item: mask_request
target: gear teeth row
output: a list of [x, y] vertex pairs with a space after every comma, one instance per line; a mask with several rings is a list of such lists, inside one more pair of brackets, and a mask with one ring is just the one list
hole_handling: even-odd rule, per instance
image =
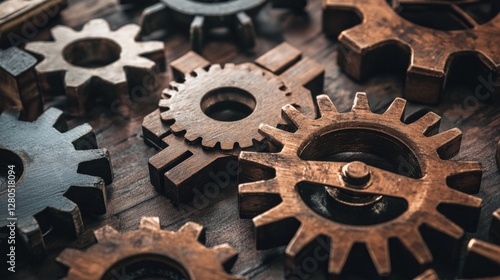
[[57, 261], [70, 268], [66, 279], [92, 280], [101, 279], [105, 275], [112, 275], [126, 277], [132, 277], [126, 266], [118, 267], [116, 263], [132, 262], [144, 259], [147, 261], [149, 256], [153, 255], [171, 260], [169, 268], [187, 278], [195, 280], [200, 279], [224, 279], [241, 280], [246, 278], [241, 276], [228, 274], [237, 257], [237, 251], [227, 243], [208, 248], [203, 245], [205, 237], [205, 231], [202, 225], [191, 222], [186, 223], [176, 232], [161, 230], [159, 219], [155, 217], [142, 217], [138, 230], [125, 233], [120, 233], [111, 226], [104, 226], [94, 232], [97, 243], [83, 252], [73, 249], [66, 249], [57, 257]]
[[[324, 69], [317, 63], [306, 57], [301, 57], [301, 53], [287, 43], [283, 43], [256, 60], [256, 63], [213, 65], [192, 51], [171, 63], [174, 74], [179, 82], [171, 83], [170, 87], [165, 90], [159, 103], [159, 109], [144, 118], [143, 129], [145, 142], [163, 150], [149, 160], [150, 181], [159, 192], [166, 195], [176, 204], [189, 201], [197, 191], [212, 187], [214, 183], [220, 188], [224, 188], [231, 178], [235, 178], [238, 172], [237, 157], [241, 150], [258, 150], [264, 137], [258, 132], [258, 125], [263, 122], [276, 126], [284, 123], [279, 110], [284, 104], [297, 104], [302, 112], [313, 119], [316, 115], [314, 101], [309, 89], [313, 89], [312, 94], [317, 94], [323, 86]], [[206, 96], [226, 87], [231, 90], [220, 95], [230, 101], [236, 97], [243, 104], [255, 108], [249, 115], [242, 119], [231, 121], [221, 121], [207, 115], [201, 108], [205, 104]], [[217, 96], [212, 100], [207, 100], [208, 107], [219, 100]]]
[[155, 77], [156, 73], [165, 70], [164, 44], [158, 41], [140, 42], [134, 39], [139, 32], [139, 26], [134, 24], [126, 25], [115, 31], [111, 31], [107, 22], [102, 19], [94, 19], [85, 24], [81, 31], [76, 31], [65, 26], [56, 26], [51, 31], [54, 42], [31, 42], [26, 45], [26, 50], [41, 56], [45, 58], [36, 66], [42, 92], [52, 95], [66, 95], [70, 114], [77, 115], [84, 115], [97, 97], [96, 91], [108, 102], [125, 98], [136, 91], [139, 86], [141, 90], [150, 91], [154, 85], [144, 85], [144, 79], [149, 76]]
[[[421, 265], [430, 264], [434, 258], [419, 229], [426, 225], [456, 241], [462, 240], [464, 229], [475, 230], [483, 200], [461, 192], [471, 193], [478, 190], [482, 173], [481, 164], [477, 162], [456, 162], [445, 160], [458, 153], [462, 134], [456, 129], [438, 133], [434, 129], [439, 123], [439, 117], [431, 113], [410, 124], [403, 123], [406, 101], [398, 97], [383, 114], [372, 114], [366, 93], [357, 93], [351, 111], [340, 114], [328, 97], [324, 95], [316, 97], [321, 117], [317, 119], [308, 118], [289, 105], [282, 108], [283, 118], [298, 129], [292, 133], [266, 125], [261, 125], [259, 131], [270, 141], [282, 146], [282, 150], [276, 153], [242, 152], [239, 157], [240, 165], [244, 167], [240, 179], [251, 178], [250, 183], [239, 184], [240, 217], [252, 217], [256, 229], [257, 249], [265, 249], [283, 244], [284, 240], [290, 240], [286, 249], [288, 263], [296, 263], [301, 251], [320, 235], [331, 240], [329, 274], [341, 275], [354, 243], [365, 244], [376, 270], [380, 276], [389, 276], [392, 270], [389, 254], [388, 238], [397, 238]], [[342, 190], [351, 190], [334, 173], [341, 169], [341, 163], [308, 161], [299, 157], [302, 152], [319, 138], [334, 131], [347, 130], [351, 128], [377, 132], [392, 137], [407, 147], [416, 155], [423, 174], [417, 178], [410, 178], [371, 167], [371, 182], [368, 188], [355, 190], [360, 193], [384, 195], [403, 198], [409, 203], [408, 209], [398, 217], [388, 222], [362, 227], [350, 226], [327, 219], [314, 212], [303, 202], [294, 186], [303, 181], [337, 187]], [[466, 210], [468, 218], [452, 220], [437, 211], [441, 204], [462, 206]], [[293, 228], [297, 220], [300, 225], [292, 239], [288, 229]], [[401, 183], [405, 188], [383, 184], [384, 180]], [[317, 153], [329, 153], [320, 149]], [[449, 180], [457, 177], [464, 180]]]
[[[14, 214], [17, 219], [17, 229], [31, 254], [36, 258], [42, 257], [45, 253], [43, 233], [46, 229], [41, 228], [39, 222], [40, 218], [54, 227], [60, 228], [70, 232], [77, 236], [83, 232], [83, 225], [80, 210], [94, 214], [104, 214], [106, 210], [106, 198], [105, 185], [110, 184], [113, 179], [109, 154], [106, 149], [97, 149], [97, 142], [91, 127], [87, 123], [68, 131], [60, 110], [52, 108], [46, 111], [33, 123], [17, 120], [17, 115], [13, 112], [5, 112], [0, 115], [0, 124], [2, 128], [8, 129], [9, 133], [0, 135], [0, 149], [3, 162], [15, 165], [14, 171], [18, 177], [16, 184], [16, 202], [26, 206]], [[8, 211], [3, 211], [0, 215], [2, 222], [0, 228], [7, 227]], [[7, 191], [0, 196], [0, 205], [7, 209], [8, 200]]]

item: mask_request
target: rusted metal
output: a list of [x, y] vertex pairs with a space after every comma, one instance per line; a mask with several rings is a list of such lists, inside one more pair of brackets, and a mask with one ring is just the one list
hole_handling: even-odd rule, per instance
[[[465, 72], [469, 76], [479, 75], [470, 63], [466, 68], [453, 63], [461, 59], [473, 57], [478, 60], [491, 76], [492, 84], [489, 86], [498, 88], [500, 77], [500, 47], [497, 43], [500, 39], [499, 27], [500, 23], [500, 2], [483, 0], [461, 1], [368, 0], [364, 1], [352, 0], [324, 0], [323, 30], [328, 35], [339, 38], [338, 63], [347, 74], [357, 80], [363, 80], [375, 73], [383, 71], [393, 64], [406, 73], [404, 96], [411, 101], [433, 104], [440, 102], [450, 72], [455, 70]], [[484, 5], [489, 5], [484, 20], [479, 22], [477, 16], [471, 16], [469, 12], [473, 5], [482, 5], [479, 10], [484, 10]]]
[[[25, 244], [30, 252], [37, 258], [43, 256], [45, 251], [43, 233], [47, 232], [51, 227], [60, 229], [78, 236], [83, 232], [83, 224], [80, 211], [96, 214], [102, 214], [106, 212], [106, 200], [105, 185], [110, 184], [113, 179], [108, 151], [104, 149], [98, 149], [95, 136], [90, 125], [84, 124], [67, 131], [67, 127], [62, 117], [62, 112], [57, 109], [48, 109], [33, 123], [18, 120], [16, 115], [11, 112], [4, 112], [0, 117], [0, 126], [2, 130], [0, 137], [0, 162], [2, 166], [2, 178], [8, 178], [6, 166], [13, 166], [15, 184], [3, 184], [9, 181], [2, 181], [2, 189], [0, 193], [0, 206], [6, 211], [0, 211], [0, 228], [5, 228], [9, 223], [8, 218], [17, 218], [16, 223], [17, 232], [20, 236], [19, 242]], [[11, 212], [6, 210], [12, 208], [9, 201], [11, 191], [9, 185], [15, 185], [15, 202], [18, 207]]]
[[[189, 29], [191, 46], [193, 51], [201, 52], [207, 34], [210, 29], [225, 27], [232, 31], [237, 39], [242, 48], [249, 49], [255, 47], [255, 33], [253, 21], [252, 19], [268, 1], [266, 0], [248, 0], [216, 1], [196, 0], [192, 1], [176, 0], [160, 0], [158, 3], [145, 9], [142, 15], [141, 24], [142, 26], [141, 35], [148, 35], [160, 29], [165, 29], [170, 30], [182, 27]], [[274, 6], [282, 8], [303, 9], [307, 3], [305, 0], [294, 0], [286, 1], [278, 0], [274, 2]]]
[[59, 15], [60, 11], [67, 6], [67, 0], [5, 0], [0, 2], [0, 44], [3, 46], [19, 46], [20, 44], [25, 43], [39, 32], [43, 28], [49, 24], [49, 20]]
[[323, 86], [324, 69], [321, 65], [306, 57], [302, 57], [300, 52], [288, 44], [283, 43], [256, 60], [257, 65], [253, 63], [212, 65], [192, 51], [170, 64], [175, 75], [185, 81], [178, 83], [174, 82], [163, 92], [158, 109], [144, 118], [143, 127], [145, 142], [157, 147], [165, 147], [162, 151], [150, 159], [149, 164], [151, 182], [160, 193], [164, 193], [175, 203], [189, 200], [193, 195], [194, 188], [202, 189], [219, 171], [223, 171], [225, 178], [235, 177], [237, 172], [237, 155], [242, 150], [258, 150], [263, 138], [257, 131], [259, 124], [263, 122], [276, 126], [283, 122], [280, 115], [280, 108], [286, 104], [295, 104], [305, 115], [315, 117], [315, 106], [310, 90], [315, 94], [320, 92]]
[[35, 57], [24, 51], [16, 47], [12, 47], [5, 50], [0, 50], [0, 109], [6, 110], [11, 109], [21, 110], [21, 117], [26, 120], [33, 121], [43, 112], [43, 103], [41, 94], [38, 86], [35, 68], [37, 61]]
[[76, 31], [64, 26], [58, 26], [52, 29], [53, 42], [34, 42], [27, 44], [26, 49], [45, 58], [36, 66], [42, 91], [49, 95], [66, 95], [69, 113], [73, 115], [84, 115], [98, 97], [109, 103], [127, 97], [146, 93], [154, 89], [155, 74], [165, 68], [164, 44], [158, 41], [140, 42], [134, 39], [139, 31], [139, 26], [134, 24], [126, 25], [115, 31], [111, 31], [107, 22], [101, 19], [94, 19], [85, 24], [81, 31]]
[[[289, 105], [283, 107], [283, 118], [296, 128], [296, 132], [289, 132], [267, 125], [261, 125], [259, 131], [275, 146], [283, 148], [277, 153], [244, 152], [240, 153], [239, 200], [240, 217], [246, 218], [253, 217], [256, 233], [257, 249], [266, 249], [289, 243], [285, 251], [287, 268], [291, 269], [312, 252], [316, 238], [324, 237], [330, 241], [330, 255], [328, 271], [331, 275], [339, 275], [344, 272], [346, 261], [356, 243], [365, 245], [377, 273], [381, 276], [390, 275], [393, 271], [390, 255], [394, 248], [389, 245], [389, 239], [397, 239], [421, 266], [431, 263], [437, 250], [448, 258], [456, 258], [464, 230], [475, 231], [483, 200], [465, 193], [477, 193], [481, 182], [482, 169], [480, 162], [461, 162], [448, 160], [459, 152], [462, 134], [457, 128], [438, 133], [440, 117], [432, 112], [409, 124], [403, 123], [406, 100], [397, 98], [383, 114], [371, 113], [366, 93], [357, 93], [352, 110], [346, 113], [339, 113], [327, 95], [318, 96], [317, 100], [321, 118], [315, 119], [305, 116]], [[376, 165], [352, 161], [352, 156], [336, 159], [346, 153], [354, 153], [384, 158], [390, 165], [380, 168]], [[424, 224], [446, 238], [437, 243], [427, 237], [425, 242], [421, 231]], [[448, 209], [442, 213], [437, 211], [444, 205]], [[394, 205], [407, 205], [400, 209]], [[406, 171], [402, 166], [407, 166], [410, 172]]]
[[205, 238], [205, 231], [201, 225], [191, 222], [186, 223], [176, 232], [161, 230], [158, 217], [143, 217], [138, 230], [121, 234], [110, 226], [105, 226], [93, 232], [98, 242], [85, 251], [66, 249], [57, 257], [57, 261], [69, 267], [68, 276], [64, 279], [73, 280], [92, 280], [117, 278], [122, 279], [190, 279], [194, 280], [215, 279], [247, 279], [241, 276], [227, 274], [237, 258], [237, 251], [227, 243], [208, 248], [204, 246]]
[[472, 239], [468, 244], [467, 249], [464, 266], [461, 279], [500, 279], [500, 247], [493, 244], [476, 239]]

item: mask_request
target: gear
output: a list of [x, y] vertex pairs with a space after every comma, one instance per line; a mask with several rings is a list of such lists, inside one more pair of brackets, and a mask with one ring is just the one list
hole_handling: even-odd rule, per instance
[[0, 115], [0, 126], [2, 130], [0, 137], [0, 161], [2, 168], [6, 166], [13, 166], [9, 174], [4, 168], [5, 173], [16, 177], [15, 182], [8, 177], [9, 181], [3, 181], [0, 196], [0, 208], [11, 209], [10, 193], [15, 192], [15, 204], [19, 206], [12, 211], [0, 211], [1, 229], [5, 228], [13, 218], [17, 218], [16, 222], [17, 230], [28, 247], [36, 258], [44, 255], [44, 244], [42, 232], [51, 227], [58, 228], [77, 235], [83, 233], [83, 225], [80, 210], [94, 214], [103, 214], [106, 210], [105, 185], [112, 183], [112, 172], [108, 151], [104, 149], [97, 149], [96, 139], [91, 126], [87, 124], [82, 125], [68, 131], [60, 110], [50, 109], [43, 113], [34, 123], [19, 121], [15, 115], [8, 112]]
[[258, 58], [257, 62], [261, 67], [248, 63], [241, 64], [211, 65], [193, 51], [171, 63], [175, 73], [185, 79], [183, 83], [173, 83], [165, 90], [159, 103], [160, 110], [155, 111], [145, 118], [143, 125], [145, 141], [165, 149], [149, 160], [151, 182], [160, 193], [164, 193], [175, 203], [184, 202], [193, 196], [193, 186], [202, 187], [207, 183], [210, 173], [216, 173], [220, 167], [225, 167], [232, 161], [236, 161], [237, 154], [242, 150], [257, 150], [261, 143], [262, 138], [257, 131], [258, 125], [264, 121], [276, 126], [283, 122], [279, 113], [282, 105], [293, 104], [310, 117], [315, 116], [314, 102], [310, 92], [305, 87], [312, 89], [313, 93], [317, 93], [322, 89], [324, 71], [322, 66], [308, 58], [302, 58], [298, 50], [285, 43]]
[[[469, 1], [409, 0], [324, 0], [323, 29], [327, 35], [337, 36], [340, 44], [338, 54], [338, 63], [351, 77], [361, 80], [374, 73], [380, 71], [379, 66], [386, 68], [391, 62], [408, 60], [405, 88], [405, 96], [408, 100], [431, 104], [439, 103], [449, 73], [455, 68], [452, 62], [457, 58], [474, 55], [492, 74], [493, 84], [500, 79], [500, 48], [497, 43], [500, 39], [500, 18], [498, 1], [489, 1], [489, 21], [477, 23], [478, 18], [466, 12], [474, 5], [482, 6], [475, 10], [480, 12], [488, 1], [476, 0]], [[441, 23], [440, 28], [457, 29], [462, 30], [438, 30], [428, 23], [449, 18], [462, 20], [450, 26]], [[426, 21], [422, 22], [415, 18], [421, 14]], [[469, 65], [461, 71], [472, 71]], [[445, 15], [440, 15], [444, 11], [450, 11]], [[397, 57], [404, 52], [404, 57]]]
[[[85, 24], [82, 30], [78, 32], [64, 26], [58, 26], [50, 30], [55, 42], [34, 42], [26, 44], [26, 49], [45, 58], [41, 63], [36, 66], [42, 91], [51, 95], [67, 94], [69, 111], [72, 115], [85, 115], [94, 99], [100, 97], [109, 102], [126, 97], [128, 93], [137, 95], [136, 91], [143, 91], [154, 85], [145, 85], [144, 81], [146, 77], [155, 75], [158, 69], [163, 71], [165, 66], [164, 43], [155, 41], [149, 42], [138, 42], [134, 40], [139, 31], [139, 25], [129, 24], [115, 31], [111, 31], [107, 22], [101, 19], [94, 19]], [[98, 92], [102, 96], [97, 96]]]
[[[142, 35], [148, 35], [159, 29], [171, 26], [190, 25], [190, 39], [193, 51], [200, 52], [202, 49], [205, 36], [205, 31], [211, 28], [226, 27], [232, 29], [236, 34], [242, 47], [247, 48], [252, 48], [255, 44], [255, 33], [252, 19], [268, 1], [266, 0], [246, 0], [218, 1], [196, 0], [192, 1], [176, 0], [161, 0], [160, 3], [145, 9], [142, 15]], [[303, 10], [307, 3], [306, 0], [275, 0], [274, 2], [276, 7], [285, 7]]]
[[499, 246], [476, 239], [472, 239], [468, 244], [464, 267], [461, 279], [481, 279], [500, 280], [500, 246]]
[[[102, 279], [109, 279], [113, 276], [119, 279], [136, 279], [144, 277], [176, 279], [246, 279], [241, 276], [231, 275], [227, 273], [237, 259], [237, 252], [227, 243], [210, 248], [204, 247], [204, 230], [201, 225], [189, 222], [176, 232], [161, 230], [158, 217], [142, 217], [139, 230], [121, 234], [108, 225], [93, 232], [98, 242], [84, 252], [73, 249], [66, 249], [58, 256], [57, 261], [69, 267], [67, 279], [93, 280]], [[134, 270], [134, 263], [139, 269]]]
[[[456, 162], [444, 160], [458, 154], [462, 134], [457, 128], [437, 134], [440, 118], [431, 112], [411, 124], [404, 124], [402, 120], [406, 104], [404, 99], [396, 99], [383, 115], [371, 113], [366, 93], [357, 93], [351, 113], [339, 113], [327, 96], [319, 96], [317, 101], [321, 117], [315, 120], [307, 118], [290, 105], [283, 107], [283, 117], [298, 130], [293, 133], [262, 124], [259, 131], [270, 141], [283, 146], [279, 153], [242, 152], [240, 156], [241, 180], [257, 181], [239, 185], [239, 199], [240, 217], [252, 217], [256, 230], [257, 248], [262, 249], [285, 244], [286, 240], [291, 240], [286, 250], [289, 265], [305, 254], [304, 250], [318, 237], [324, 237], [330, 240], [329, 274], [337, 275], [343, 272], [345, 264], [354, 244], [364, 244], [379, 275], [391, 274], [391, 263], [389, 255], [389, 239], [398, 239], [420, 265], [430, 263], [433, 259], [433, 253], [422, 237], [421, 227], [426, 226], [449, 237], [453, 245], [464, 236], [464, 231], [455, 222], [469, 230], [475, 230], [483, 200], [464, 193], [478, 193], [482, 172], [479, 162]], [[327, 160], [332, 156], [348, 152], [373, 154], [395, 164], [387, 171], [359, 161], [344, 162]], [[454, 209], [452, 205], [461, 207], [458, 216]], [[440, 242], [440, 251], [447, 247]]]

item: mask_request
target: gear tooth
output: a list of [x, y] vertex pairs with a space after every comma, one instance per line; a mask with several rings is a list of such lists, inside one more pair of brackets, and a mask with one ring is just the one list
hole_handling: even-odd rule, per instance
[[333, 115], [338, 113], [337, 109], [331, 100], [327, 95], [322, 94], [322, 95], [317, 96], [317, 101], [319, 109], [322, 118], [323, 117]]
[[399, 238], [400, 240], [407, 249], [415, 258], [419, 264], [425, 264], [429, 263], [433, 261], [433, 257], [430, 251], [418, 230], [414, 228], [414, 230], [409, 232], [405, 235]]
[[180, 234], [184, 236], [187, 236], [192, 239], [197, 240], [204, 239], [205, 230], [203, 226], [199, 224], [193, 222], [189, 222], [185, 224], [179, 229], [178, 234]]
[[440, 124], [441, 117], [436, 114], [432, 112], [429, 112], [421, 118], [416, 121], [410, 125], [415, 128], [415, 130], [422, 132], [424, 135], [429, 136], [435, 135], [438, 131]]
[[449, 188], [448, 188], [446, 194], [442, 194], [440, 201], [442, 203], [459, 205], [468, 207], [477, 208], [481, 208], [482, 204], [482, 199], [462, 192]]
[[[140, 26], [139, 26], [136, 24], [128, 24], [121, 27], [115, 31], [116, 35], [115, 33], [116, 36], [120, 36], [120, 34], [124, 34], [122, 35], [131, 38], [132, 40], [139, 34], [140, 30]], [[137, 42], [138, 46], [139, 45], [143, 42]]]
[[[170, 129], [175, 133], [179, 133], [185, 130], [177, 123], [174, 123], [170, 125]], [[164, 113], [160, 114], [162, 115], [162, 120], [165, 121], [169, 120], [168, 118], [164, 118]], [[168, 110], [167, 112], [169, 112]]]
[[288, 144], [293, 138], [294, 134], [288, 132], [272, 126], [265, 124], [261, 124], [259, 127], [259, 133], [268, 139], [276, 143], [276, 142], [283, 145]]
[[136, 40], [136, 46], [140, 48], [139, 49], [138, 54], [141, 55], [153, 53], [158, 52], [163, 52], [165, 46], [163, 42], [155, 41], [137, 42]]
[[[170, 107], [169, 110], [165, 111], [163, 111], [160, 113], [160, 117], [162, 121], [167, 122], [171, 122], [175, 121], [175, 119], [170, 110]], [[178, 131], [174, 130], [172, 131], [177, 132], [182, 131], [183, 130], [179, 127], [177, 126], [176, 128], [181, 129]]]
[[98, 243], [99, 242], [104, 242], [108, 241], [113, 242], [117, 242], [120, 237], [120, 233], [117, 231], [112, 227], [108, 225], [106, 225], [94, 231], [94, 235]]
[[68, 141], [73, 142], [91, 133], [93, 134], [93, 128], [87, 123], [85, 123], [63, 133], [63, 135]]
[[224, 142], [220, 142], [221, 149], [224, 150], [232, 150], [234, 147], [235, 143], [234, 142], [226, 141], [222, 141]]
[[154, 231], [160, 230], [161, 229], [160, 225], [160, 221], [158, 217], [142, 217], [140, 221], [140, 225], [139, 228], [142, 229], [146, 229]]
[[268, 180], [264, 181], [260, 181], [248, 183], [241, 184], [238, 186], [238, 190], [240, 195], [255, 194], [270, 194], [268, 195], [275, 194], [279, 194], [279, 190], [278, 188], [277, 181], [275, 180]]
[[72, 29], [66, 26], [59, 25], [51, 29], [51, 31], [50, 31], [52, 36], [55, 41], [62, 41], [62, 42], [70, 40], [76, 32]]
[[[17, 122], [19, 118], [20, 112], [19, 110], [9, 109], [3, 112], [0, 112], [0, 124], [3, 124], [2, 127], [6, 127], [5, 124], [8, 123], [13, 122]], [[41, 117], [40, 115], [39, 119]]]
[[244, 139], [240, 140], [237, 144], [236, 142], [235, 145], [234, 149], [238, 149], [238, 145], [241, 149], [246, 149], [255, 146], [254, 142], [255, 143], [260, 143], [263, 139], [264, 137], [260, 135], [259, 134], [256, 138], [250, 139]]
[[217, 141], [210, 139], [202, 138], [202, 146], [204, 146], [204, 147], [212, 149], [215, 148], [218, 143]]
[[384, 114], [386, 116], [396, 119], [400, 121], [403, 121], [405, 111], [406, 107], [406, 100], [401, 98], [396, 98], [391, 104]]
[[103, 148], [103, 149], [80, 150], [78, 150], [74, 151], [75, 154], [80, 162], [80, 163], [94, 161], [104, 159], [108, 159], [109, 161], [109, 152], [108, 150]]
[[[210, 65], [210, 67], [208, 71], [210, 73], [222, 70], [222, 68], [220, 64], [214, 64]], [[196, 72], [199, 74], [201, 73]], [[201, 69], [196, 69], [199, 70]]]
[[310, 120], [306, 117], [292, 105], [289, 104], [282, 107], [282, 116], [288, 123], [292, 124], [297, 128], [304, 127], [302, 126], [307, 126]]
[[77, 69], [79, 68], [75, 68], [71, 70], [73, 71], [67, 71], [64, 78], [65, 83], [66, 87], [71, 87], [78, 88], [83, 87], [88, 83], [89, 83], [92, 77], [89, 73], [88, 71], [81, 71]]
[[391, 270], [391, 264], [388, 244], [386, 239], [382, 238], [374, 241], [374, 239], [366, 244], [367, 248], [372, 260], [375, 267], [377, 271], [380, 276], [386, 276], [390, 274]]
[[344, 267], [353, 245], [350, 240], [333, 240], [330, 246], [330, 256], [328, 268], [329, 273], [336, 275], [340, 275]]
[[235, 249], [230, 245], [226, 243], [220, 245], [218, 245], [212, 248], [213, 251], [215, 251], [216, 257], [219, 262], [223, 265], [234, 262], [238, 254], [237, 250]]
[[435, 148], [442, 159], [448, 159], [458, 154], [462, 138], [462, 133], [458, 128], [455, 128], [442, 132], [436, 135], [429, 137], [429, 142], [430, 146]]
[[48, 126], [52, 127], [57, 123], [63, 118], [63, 113], [61, 110], [54, 108], [48, 108], [41, 116], [40, 115], [36, 121], [36, 123], [44, 126]]
[[317, 236], [309, 233], [314, 233], [314, 230], [306, 229], [306, 228], [305, 224], [302, 224], [295, 234], [295, 235], [286, 248], [285, 252], [287, 257], [291, 258], [292, 260], [296, 258], [299, 254], [302, 249], [303, 249], [312, 242]]
[[352, 109], [353, 112], [360, 111], [366, 111], [371, 112], [371, 111], [366, 93], [362, 92], [357, 92], [355, 97], [354, 102]]
[[270, 153], [250, 152], [241, 152], [239, 158], [240, 161], [244, 161], [262, 165], [266, 166], [273, 167], [273, 163], [280, 159], [281, 157], [276, 153]]
[[109, 25], [107, 21], [103, 19], [92, 19], [83, 26], [82, 31], [83, 32], [93, 32], [95, 33], [96, 31], [100, 33], [107, 32], [111, 31]]
[[224, 69], [229, 69], [227, 70], [232, 69], [236, 68], [235, 67], [235, 64], [233, 63], [227, 63], [224, 65]]
[[[253, 222], [256, 228], [265, 226], [265, 225], [277, 222], [278, 221], [291, 217], [293, 217], [293, 214], [289, 213], [290, 211], [286, 210], [287, 206], [282, 202], [282, 203], [259, 215], [254, 218], [253, 217]], [[299, 217], [294, 217], [297, 218]]]
[[185, 139], [192, 143], [193, 142], [195, 142], [199, 137], [196, 135], [192, 133], [188, 130], [184, 136]]
[[464, 233], [463, 229], [457, 225], [440, 213], [435, 211], [431, 216], [426, 219], [425, 224], [426, 224], [435, 229], [457, 240], [463, 237]]
[[160, 99], [159, 101], [159, 105], [158, 105], [161, 110], [164, 111], [169, 110], [170, 106], [170, 104], [169, 99]]
[[71, 267], [75, 265], [76, 263], [80, 262], [82, 256], [82, 252], [71, 248], [68, 248], [64, 250], [57, 256], [56, 261], [66, 266], [67, 267]]
[[127, 63], [127, 67], [137, 68], [142, 69], [154, 69], [154, 68], [156, 64], [155, 62], [149, 59], [142, 57], [139, 56], [134, 59], [128, 62]]
[[431, 269], [426, 270], [426, 271], [415, 278], [412, 280], [438, 280], [440, 279], [437, 273], [432, 269]]

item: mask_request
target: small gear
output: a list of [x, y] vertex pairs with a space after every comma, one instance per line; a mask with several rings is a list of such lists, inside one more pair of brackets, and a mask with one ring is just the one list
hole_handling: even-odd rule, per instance
[[[405, 86], [405, 98], [411, 101], [434, 104], [439, 102], [445, 85], [455, 59], [472, 55], [479, 60], [492, 76], [493, 84], [497, 84], [500, 77], [500, 48], [497, 43], [500, 39], [500, 13], [500, 6], [497, 1], [474, 0], [470, 1], [450, 1], [428, 0], [423, 1], [405, 0], [324, 0], [323, 29], [327, 35], [337, 36], [340, 44], [338, 54], [338, 63], [351, 77], [361, 80], [380, 70], [378, 66], [387, 68], [391, 61], [408, 61]], [[443, 21], [448, 18], [438, 12], [449, 11], [447, 15], [453, 19], [459, 19], [455, 30], [442, 30], [433, 28], [428, 23], [438, 20]], [[478, 22], [477, 16], [471, 16], [467, 9], [474, 5], [481, 6], [474, 11], [482, 11], [484, 4], [491, 4], [488, 10], [487, 22]], [[422, 23], [414, 18], [421, 14], [427, 21]], [[464, 67], [463, 71], [473, 70]], [[404, 57], [398, 57], [403, 51]], [[442, 23], [441, 28], [447, 27]]]
[[500, 247], [493, 244], [476, 239], [472, 239], [468, 244], [464, 267], [461, 279], [477, 279], [500, 280]]
[[[389, 275], [391, 271], [389, 240], [397, 239], [421, 266], [433, 261], [434, 253], [423, 238], [422, 227], [425, 226], [448, 237], [453, 247], [464, 235], [464, 230], [457, 223], [468, 230], [475, 230], [483, 200], [464, 193], [478, 193], [482, 173], [481, 164], [477, 162], [456, 162], [447, 160], [458, 153], [462, 134], [457, 128], [437, 134], [440, 118], [431, 112], [409, 125], [402, 122], [406, 103], [404, 99], [396, 99], [384, 114], [371, 113], [366, 93], [357, 93], [351, 113], [339, 113], [327, 96], [319, 96], [317, 101], [321, 118], [309, 119], [289, 105], [283, 107], [283, 117], [298, 130], [292, 133], [262, 124], [259, 131], [269, 140], [283, 147], [279, 153], [242, 152], [240, 156], [241, 180], [253, 181], [239, 185], [239, 199], [240, 217], [252, 217], [256, 229], [257, 249], [264, 249], [284, 244], [291, 239], [285, 252], [290, 266], [306, 254], [312, 243], [319, 236], [330, 240], [329, 274], [340, 275], [355, 244], [364, 244], [378, 275]], [[372, 154], [387, 159], [393, 166], [378, 168], [359, 161], [328, 160], [330, 156], [348, 152]], [[402, 167], [407, 162], [411, 172]], [[441, 241], [440, 251], [447, 247]], [[459, 206], [459, 212], [452, 206]]]
[[[82, 125], [68, 131], [60, 110], [56, 109], [47, 109], [34, 123], [18, 121], [16, 115], [6, 111], [0, 117], [0, 126], [2, 130], [0, 137], [0, 162], [2, 166], [2, 173], [15, 176], [15, 180], [2, 180], [0, 196], [0, 207], [6, 210], [12, 208], [11, 193], [15, 193], [15, 204], [19, 206], [11, 211], [0, 211], [0, 228], [4, 229], [12, 220], [16, 224], [17, 230], [30, 251], [36, 258], [44, 255], [44, 244], [42, 232], [51, 227], [59, 227], [63, 230], [78, 235], [83, 232], [83, 225], [80, 210], [94, 214], [105, 214], [106, 197], [105, 192], [105, 185], [111, 183], [113, 179], [108, 151], [104, 149], [97, 149], [96, 139], [91, 126], [87, 124]], [[6, 166], [12, 166], [8, 171], [3, 168]]]
[[[73, 249], [66, 249], [58, 256], [57, 261], [69, 267], [67, 279], [91, 280], [104, 279], [137, 279], [145, 277], [149, 279], [214, 279], [246, 279], [241, 276], [227, 274], [237, 258], [237, 252], [227, 243], [210, 248], [204, 247], [204, 230], [202, 226], [196, 223], [188, 222], [176, 232], [161, 230], [158, 217], [142, 217], [139, 230], [121, 234], [108, 225], [93, 232], [98, 242], [84, 252]], [[134, 264], [138, 267], [134, 270]]]
[[94, 19], [85, 24], [81, 31], [76, 31], [64, 26], [58, 26], [50, 30], [55, 42], [33, 42], [26, 45], [26, 50], [44, 57], [43, 61], [36, 66], [41, 86], [43, 92], [50, 95], [58, 95], [65, 94], [68, 99], [69, 113], [75, 115], [85, 115], [94, 99], [101, 98], [108, 102], [121, 99], [129, 95], [143, 95], [144, 91], [148, 91], [156, 85], [144, 84], [145, 78], [149, 76], [153, 77], [158, 70], [163, 71], [165, 66], [164, 44], [158, 41], [140, 42], [134, 40], [139, 31], [139, 26], [135, 24], [126, 25], [115, 31], [111, 31], [107, 22], [102, 19]]
[[263, 139], [257, 130], [260, 123], [267, 122], [276, 126], [283, 122], [280, 115], [280, 107], [286, 104], [293, 104], [306, 114], [312, 117], [316, 114], [312, 95], [308, 88], [317, 93], [322, 90], [324, 70], [322, 66], [308, 58], [301, 58], [301, 53], [289, 45], [285, 42], [256, 60], [258, 65], [247, 63], [239, 65], [228, 64], [224, 65], [212, 65], [195, 53], [191, 52], [171, 63], [175, 74], [185, 80], [181, 83], [173, 83], [165, 90], [159, 103], [159, 108], [144, 119], [143, 129], [146, 142], [165, 149], [149, 160], [151, 182], [160, 193], [164, 193], [175, 203], [184, 202], [193, 196], [193, 187], [201, 187], [208, 182], [209, 173], [216, 173], [219, 168], [224, 168], [231, 161], [237, 163], [236, 156], [242, 150], [257, 150]]
[[[189, 25], [191, 46], [193, 50], [197, 52], [201, 52], [205, 36], [205, 32], [211, 28], [226, 27], [234, 31], [238, 38], [239, 43], [245, 48], [252, 48], [255, 44], [255, 33], [252, 19], [268, 1], [266, 0], [245, 0], [217, 1], [195, 0], [191, 1], [177, 0], [161, 0], [159, 3], [145, 9], [142, 16], [142, 34], [147, 35], [159, 29], [177, 26], [184, 26]], [[286, 7], [294, 9], [304, 9], [307, 3], [307, 0], [274, 0], [275, 7]]]

